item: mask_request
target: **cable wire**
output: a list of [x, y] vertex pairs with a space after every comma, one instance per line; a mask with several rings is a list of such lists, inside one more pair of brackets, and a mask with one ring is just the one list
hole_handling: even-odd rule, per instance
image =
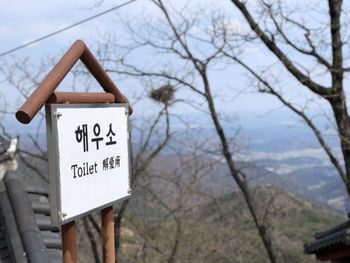
[[13, 52], [21, 49], [38, 42], [43, 40], [60, 33], [77, 26], [94, 19], [101, 16], [118, 9], [130, 4], [135, 1], [137, 0], [131, 0], [118, 5], [113, 7], [102, 12], [87, 18], [68, 26], [48, 34], [19, 46], [0, 54], [0, 57], [7, 55]]

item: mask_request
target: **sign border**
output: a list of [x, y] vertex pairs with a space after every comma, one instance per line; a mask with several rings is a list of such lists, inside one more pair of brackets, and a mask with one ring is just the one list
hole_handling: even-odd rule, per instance
[[124, 108], [127, 115], [129, 116], [129, 105], [126, 103], [109, 103], [103, 104], [99, 103], [93, 104], [66, 104], [45, 104], [46, 120], [46, 131], [48, 155], [49, 171], [49, 197], [50, 209], [51, 225], [57, 227], [70, 222], [94, 212], [100, 211], [102, 209], [127, 199], [131, 197], [131, 157], [129, 123], [128, 118], [127, 121], [128, 157], [129, 165], [128, 169], [129, 173], [128, 179], [129, 185], [128, 195], [124, 197], [100, 206], [65, 220], [63, 213], [62, 215], [60, 184], [59, 176], [60, 174], [59, 160], [58, 141], [56, 112], [58, 108], [108, 108], [112, 107], [117, 108]]

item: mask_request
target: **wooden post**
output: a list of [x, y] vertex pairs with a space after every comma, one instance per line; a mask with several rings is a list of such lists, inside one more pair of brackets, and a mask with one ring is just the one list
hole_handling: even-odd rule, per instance
[[101, 212], [102, 228], [102, 234], [103, 256], [103, 262], [106, 263], [115, 263], [115, 247], [114, 242], [115, 244], [114, 229], [113, 210], [113, 206], [109, 206], [111, 207], [104, 208]]
[[63, 259], [63, 263], [75, 263], [77, 262], [76, 243], [76, 232], [75, 221], [73, 221], [66, 224], [62, 225], [61, 229], [62, 233], [62, 241]]

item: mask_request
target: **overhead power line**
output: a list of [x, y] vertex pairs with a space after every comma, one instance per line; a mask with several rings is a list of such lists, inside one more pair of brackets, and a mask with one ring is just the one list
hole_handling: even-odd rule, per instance
[[0, 57], [3, 56], [7, 55], [13, 52], [21, 49], [38, 42], [43, 40], [60, 33], [77, 26], [89, 21], [106, 14], [115, 10], [119, 9], [136, 1], [137, 0], [130, 0], [128, 1], [123, 3], [119, 5], [113, 7], [102, 12], [82, 20], [77, 22], [73, 24], [53, 32], [36, 39], [19, 46], [0, 54]]

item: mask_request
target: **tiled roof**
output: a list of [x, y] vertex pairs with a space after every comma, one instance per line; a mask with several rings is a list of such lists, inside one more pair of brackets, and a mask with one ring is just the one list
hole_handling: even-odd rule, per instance
[[0, 263], [5, 262], [32, 262], [36, 263], [45, 262], [61, 262], [61, 243], [60, 236], [58, 229], [51, 227], [50, 216], [50, 212], [48, 198], [48, 192], [43, 188], [31, 185], [26, 185], [13, 174], [7, 174], [3, 180], [0, 180]]
[[27, 262], [24, 255], [24, 251], [20, 237], [18, 232], [17, 227], [9, 198], [8, 198], [4, 182], [0, 180], [0, 226], [1, 224], [0, 232], [1, 230], [0, 239], [1, 244], [0, 253], [0, 262]]
[[11, 141], [7, 140], [1, 136], [0, 137], [0, 155], [4, 154], [7, 150], [10, 144], [10, 142]]
[[1, 136], [0, 137], [0, 163], [11, 159], [11, 156], [7, 154], [7, 151], [10, 145], [10, 141], [8, 140], [7, 140]]
[[346, 222], [327, 230], [320, 232], [314, 233], [314, 240], [304, 245], [304, 249], [305, 253], [310, 254], [319, 254], [323, 253], [350, 245], [350, 221], [346, 221]]

